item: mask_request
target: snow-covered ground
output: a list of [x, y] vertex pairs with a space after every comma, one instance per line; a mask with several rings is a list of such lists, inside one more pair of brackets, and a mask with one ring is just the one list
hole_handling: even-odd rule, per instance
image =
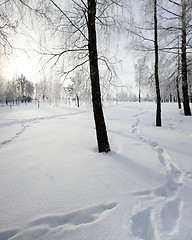
[[155, 103], [126, 103], [108, 106], [104, 108], [110, 144], [112, 149], [110, 153], [97, 154], [94, 124], [91, 109], [62, 106], [55, 107], [42, 103], [39, 109], [33, 102], [27, 105], [15, 106], [11, 109], [6, 106], [0, 108], [0, 240], [10, 239], [15, 240], [132, 240], [140, 239], [149, 240], [192, 240], [192, 118], [183, 116], [183, 111], [177, 109], [177, 104], [162, 104], [162, 128], [155, 128]]

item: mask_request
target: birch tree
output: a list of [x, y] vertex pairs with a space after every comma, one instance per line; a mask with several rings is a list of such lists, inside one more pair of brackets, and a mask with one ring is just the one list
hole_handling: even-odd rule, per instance
[[[103, 45], [98, 40], [102, 38], [105, 39], [109, 32], [109, 29], [117, 25], [118, 9], [125, 6], [121, 4], [122, 0], [118, 2], [111, 0], [100, 1], [92, 0], [79, 0], [63, 1], [55, 0], [33, 1], [27, 1], [27, 2], [20, 0], [23, 5], [29, 9], [33, 10], [38, 14], [48, 19], [50, 29], [53, 29], [52, 36], [60, 36], [60, 45], [55, 45], [53, 40], [53, 48], [47, 50], [43, 49], [42, 54], [46, 55], [52, 65], [57, 66], [61, 59], [65, 59], [63, 69], [59, 74], [64, 80], [73, 76], [73, 71], [83, 66], [89, 65], [89, 70], [90, 76], [94, 119], [98, 146], [98, 152], [106, 152], [110, 151], [110, 147], [107, 134], [103, 110], [101, 100], [100, 77], [99, 68], [99, 60], [104, 60], [99, 57], [98, 46]], [[108, 63], [105, 58], [105, 60], [106, 68], [110, 69]], [[100, 34], [97, 34], [99, 30]]]
[[12, 45], [10, 39], [10, 35], [14, 33], [12, 32], [15, 32], [18, 25], [18, 20], [14, 19], [12, 20], [8, 13], [7, 8], [6, 10], [5, 4], [1, 3], [0, 4], [0, 46], [1, 58], [3, 54], [4, 55], [8, 55], [12, 49], [13, 46]]
[[189, 22], [189, 20], [187, 17], [187, 11], [189, 11], [189, 9], [187, 9], [187, 2], [189, 5], [189, 1], [183, 0], [181, 1], [182, 11], [181, 17], [182, 29], [182, 38], [181, 55], [182, 73], [182, 84], [183, 100], [184, 114], [187, 116], [191, 116], [191, 112], [189, 104], [188, 84], [187, 79], [187, 22]]
[[[161, 95], [160, 90], [159, 69], [159, 53], [158, 32], [158, 16], [157, 7], [158, 5], [157, 0], [145, 0], [142, 7], [144, 14], [143, 19], [142, 19], [145, 26], [140, 26], [136, 23], [131, 26], [132, 25], [129, 26], [128, 31], [132, 33], [135, 37], [134, 46], [135, 50], [143, 51], [144, 52], [149, 53], [153, 52], [154, 54], [154, 74], [155, 84], [156, 106], [156, 125], [157, 127], [161, 127], [162, 123], [161, 122]], [[147, 18], [147, 14], [148, 15], [150, 20], [148, 22]]]
[[99, 78], [98, 58], [97, 49], [96, 29], [95, 25], [96, 15], [96, 1], [94, 0], [88, 0], [88, 10], [87, 8], [88, 14], [87, 24], [88, 28], [88, 44], [89, 56], [90, 70], [90, 74], [92, 89], [92, 95], [93, 109], [96, 128], [97, 137], [99, 152], [106, 152], [110, 151], [110, 149], [107, 135], [104, 117], [102, 109], [101, 98], [101, 94]]
[[159, 64], [159, 58], [158, 53], [159, 55], [158, 42], [158, 35], [157, 18], [157, 0], [154, 0], [154, 38], [155, 56], [155, 77], [156, 95], [157, 106], [156, 113], [156, 126], [161, 127], [161, 96], [160, 92], [159, 75], [159, 68], [158, 70]]
[[[192, 5], [191, 1], [185, 0], [170, 0], [166, 2], [165, 7], [161, 7], [165, 13], [163, 17], [165, 25], [164, 28], [165, 36], [169, 35], [170, 37], [169, 46], [161, 49], [169, 54], [175, 54], [179, 57], [175, 58], [178, 63], [177, 73], [178, 75], [176, 82], [178, 97], [178, 103], [180, 100], [178, 89], [179, 89], [179, 84], [178, 79], [179, 81], [180, 67], [180, 58], [181, 60], [181, 70], [182, 90], [183, 106], [185, 115], [191, 115], [191, 112], [189, 103], [189, 99], [188, 76], [188, 61], [187, 52], [191, 47], [190, 42], [192, 31], [191, 33], [192, 13]], [[180, 102], [179, 105], [180, 108]], [[181, 59], [180, 57], [181, 54]]]
[[141, 91], [142, 87], [146, 87], [147, 84], [149, 80], [149, 70], [147, 65], [146, 64], [146, 57], [144, 57], [139, 59], [138, 59], [136, 64], [134, 65], [135, 71], [135, 80], [138, 85], [139, 89], [139, 102], [141, 102]]

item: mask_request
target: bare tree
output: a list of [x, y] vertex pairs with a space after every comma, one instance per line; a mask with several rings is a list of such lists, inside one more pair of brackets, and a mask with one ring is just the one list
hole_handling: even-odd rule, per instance
[[189, 104], [188, 86], [187, 77], [187, 55], [186, 51], [187, 45], [187, 28], [186, 30], [187, 21], [188, 21], [186, 13], [187, 13], [187, 2], [189, 2], [190, 1], [182, 0], [181, 4], [182, 6], [181, 23], [182, 21], [182, 39], [181, 54], [182, 72], [182, 86], [183, 98], [184, 114], [187, 116], [191, 116], [191, 112]]
[[27, 79], [26, 78], [22, 73], [21, 76], [17, 78], [16, 83], [17, 81], [17, 87], [19, 91], [19, 94], [22, 98], [25, 94], [25, 90], [27, 82]]
[[[112, 0], [99, 1], [91, 0], [84, 1], [82, 0], [77, 0], [61, 2], [50, 0], [30, 3], [26, 4], [25, 2], [20, 0], [25, 6], [41, 15], [46, 17], [51, 25], [48, 26], [53, 29], [52, 36], [60, 36], [61, 38], [59, 47], [54, 46], [53, 50], [49, 50], [43, 49], [42, 54], [49, 59], [48, 63], [55, 67], [59, 65], [60, 59], [66, 59], [59, 74], [62, 79], [65, 79], [73, 77], [73, 71], [81, 67], [89, 65], [91, 83], [92, 101], [98, 147], [99, 152], [108, 152], [110, 149], [105, 122], [101, 100], [100, 78], [99, 69], [99, 60], [105, 62], [106, 68], [110, 69], [108, 63], [105, 58], [100, 58], [98, 52], [98, 40], [97, 31], [100, 30], [100, 36], [105, 36], [109, 29], [114, 27], [117, 23], [116, 18], [117, 14], [114, 15], [113, 7], [114, 5], [114, 9], [121, 7], [120, 2], [116, 2]], [[71, 7], [73, 7], [73, 11], [71, 11]]]
[[[154, 74], [156, 85], [156, 90], [157, 108], [158, 110], [160, 105], [161, 94], [158, 93], [160, 88], [163, 94], [168, 94], [171, 101], [174, 88], [177, 92], [178, 105], [180, 108], [180, 83], [182, 83], [182, 96], [185, 115], [191, 115], [189, 103], [189, 89], [188, 84], [189, 82], [188, 77], [190, 76], [189, 71], [189, 54], [192, 47], [191, 42], [192, 30], [191, 32], [192, 16], [192, 2], [187, 0], [163, 1], [152, 0], [158, 8], [158, 17], [154, 15], [154, 25], [153, 27], [149, 24], [144, 27], [139, 26], [136, 24], [130, 27], [130, 31], [141, 41], [135, 41], [135, 48], [145, 52], [149, 57], [149, 53], [153, 51], [155, 52], [155, 74]], [[163, 66], [165, 68], [158, 72], [159, 80], [157, 80], [157, 64]], [[154, 41], [151, 37], [150, 31], [154, 28]], [[147, 13], [151, 10], [152, 13], [152, 8], [148, 8], [149, 5], [146, 4], [147, 8]], [[159, 118], [156, 114], [156, 123]], [[150, 43], [154, 43], [154, 49], [152, 46]], [[143, 22], [147, 22], [145, 18]], [[150, 2], [148, 0], [143, 2]], [[151, 19], [148, 23], [152, 22]], [[155, 7], [153, 12], [155, 13]], [[157, 113], [161, 111], [157, 110]]]
[[[178, 75], [176, 79], [176, 84], [178, 96], [178, 103], [180, 100], [180, 96], [178, 91], [179, 89], [179, 83], [180, 73], [181, 73], [182, 85], [182, 93], [183, 99], [184, 115], [191, 115], [191, 112], [189, 104], [189, 99], [188, 78], [187, 80], [188, 71], [187, 50], [192, 47], [190, 46], [191, 32], [191, 25], [192, 19], [191, 15], [192, 11], [192, 6], [191, 1], [185, 0], [181, 0], [177, 1], [169, 0], [166, 7], [161, 7], [165, 13], [163, 17], [168, 26], [164, 26], [164, 31], [166, 35], [169, 34], [171, 38], [170, 39], [169, 46], [161, 49], [169, 54], [175, 54], [179, 56], [175, 59], [178, 64], [177, 71], [176, 71]], [[179, 48], [181, 48], [181, 72], [180, 71], [180, 53]], [[181, 40], [180, 44], [179, 42], [180, 38]], [[179, 105], [180, 108], [180, 102]]]
[[156, 125], [157, 127], [161, 127], [162, 123], [161, 122], [161, 95], [160, 90], [159, 69], [159, 56], [158, 27], [157, 6], [158, 6], [157, 1], [158, 0], [145, 0], [144, 3], [143, 12], [144, 10], [144, 18], [148, 18], [147, 17], [148, 14], [149, 16], [150, 21], [144, 20], [142, 21], [147, 25], [143, 27], [136, 24], [131, 24], [127, 30], [135, 36], [136, 40], [133, 47], [137, 50], [146, 52], [147, 53], [153, 52], [154, 54], [154, 74], [153, 74], [155, 81], [156, 104]]
[[157, 0], [154, 0], [154, 38], [155, 56], [155, 76], [156, 94], [157, 107], [156, 112], [156, 126], [161, 127], [161, 96], [160, 91], [159, 76], [159, 72], [158, 67], [159, 63], [159, 59], [158, 55], [159, 51], [158, 46], [158, 37], [157, 16]]
[[[180, 78], [179, 80], [180, 74], [180, 57], [179, 46], [178, 48], [178, 52], [177, 67], [177, 71], [176, 84], [177, 96], [178, 104], [178, 108], [181, 109], [181, 100], [179, 86], [179, 82]], [[179, 40], [178, 43], [179, 45]]]
[[149, 78], [149, 70], [147, 65], [146, 64], [146, 58], [145, 56], [142, 58], [138, 59], [136, 64], [134, 65], [135, 71], [135, 80], [138, 85], [139, 89], [139, 102], [141, 102], [141, 89], [145, 86], [147, 85]]
[[89, 55], [90, 69], [90, 73], [92, 89], [92, 95], [93, 109], [96, 128], [97, 137], [99, 152], [106, 152], [110, 151], [110, 149], [107, 135], [104, 117], [102, 109], [101, 98], [101, 94], [99, 78], [98, 59], [97, 48], [96, 29], [95, 25], [96, 13], [96, 1], [94, 0], [88, 0], [88, 17], [87, 21], [88, 29], [88, 43]]
[[5, 97], [4, 94], [4, 79], [1, 75], [0, 73], [0, 103], [3, 103]]
[[[14, 19], [12, 20], [10, 16], [9, 16], [7, 11], [6, 8], [5, 4], [1, 3], [0, 6], [0, 46], [1, 56], [3, 55], [7, 55], [12, 51], [12, 47], [13, 47], [11, 43], [10, 38], [9, 38], [12, 33], [16, 31], [16, 27], [18, 26], [18, 21]], [[5, 3], [7, 2], [6, 0]]]

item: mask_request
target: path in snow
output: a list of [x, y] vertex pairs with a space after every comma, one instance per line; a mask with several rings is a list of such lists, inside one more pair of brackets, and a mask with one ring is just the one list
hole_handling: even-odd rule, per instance
[[151, 203], [149, 202], [150, 207], [138, 212], [132, 216], [132, 224], [131, 228], [132, 232], [136, 237], [140, 237], [145, 240], [152, 240], [157, 239], [161, 240], [168, 239], [175, 239], [170, 237], [179, 230], [179, 222], [182, 214], [183, 202], [179, 199], [178, 194], [179, 189], [182, 185], [183, 171], [177, 166], [175, 164], [167, 153], [159, 144], [159, 143], [141, 135], [139, 130], [140, 120], [141, 116], [146, 113], [140, 109], [142, 112], [133, 116], [136, 121], [132, 128], [132, 132], [137, 135], [140, 140], [151, 146], [152, 150], [156, 152], [160, 163], [165, 168], [166, 172], [166, 180], [165, 184], [155, 189], [151, 189], [143, 191], [133, 193], [134, 196], [138, 196], [143, 199], [145, 196], [147, 201], [151, 201]]
[[0, 239], [3, 240], [7, 240], [10, 238], [13, 240], [17, 240], [25, 238], [26, 240], [26, 235], [28, 240], [34, 240], [35, 236], [42, 237], [47, 234], [51, 233], [53, 231], [57, 228], [65, 228], [65, 225], [68, 225], [68, 230], [70, 224], [71, 229], [83, 224], [85, 225], [93, 222], [102, 217], [105, 212], [114, 209], [117, 205], [116, 201], [111, 203], [107, 204], [102, 204], [95, 206], [90, 207], [62, 215], [50, 215], [38, 218], [33, 221], [29, 223], [22, 229], [12, 229], [7, 231], [1, 232], [0, 233]]
[[[61, 114], [49, 116], [26, 119], [22, 120], [8, 119], [4, 122], [0, 123], [0, 128], [4, 129], [8, 127], [10, 128], [11, 127], [16, 129], [14, 135], [0, 141], [0, 147], [2, 147], [4, 145], [13, 141], [19, 136], [28, 128], [30, 124], [36, 124], [42, 121], [46, 120], [50, 120], [58, 118], [60, 119], [65, 117], [68, 116], [75, 115], [81, 113], [88, 112], [86, 111], [78, 111], [80, 112], [76, 112]], [[18, 128], [20, 129], [18, 132]], [[13, 131], [14, 133], [14, 130]]]

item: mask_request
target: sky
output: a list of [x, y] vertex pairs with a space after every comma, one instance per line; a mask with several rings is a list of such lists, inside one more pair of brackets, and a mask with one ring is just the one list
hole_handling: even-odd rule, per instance
[[[7, 80], [11, 80], [16, 78], [22, 74], [30, 81], [35, 83], [40, 81], [42, 77], [41, 71], [43, 67], [42, 68], [42, 63], [40, 63], [41, 56], [36, 53], [38, 41], [40, 38], [42, 42], [45, 40], [45, 45], [47, 41], [54, 43], [54, 38], [49, 38], [49, 40], [45, 39], [48, 37], [42, 34], [46, 35], [47, 33], [40, 21], [36, 26], [35, 19], [33, 19], [33, 23], [26, 27], [25, 23], [20, 25], [19, 34], [16, 33], [12, 39], [11, 38], [12, 43], [15, 48], [13, 51], [13, 55], [9, 57], [9, 60], [6, 59], [6, 66], [4, 69], [3, 74]], [[119, 79], [118, 86], [124, 86], [134, 91], [135, 87], [134, 74], [134, 63], [132, 53], [130, 53], [130, 49], [128, 49], [128, 45], [126, 41], [126, 36], [121, 37], [118, 39], [117, 35], [115, 41], [119, 41], [118, 45], [118, 51], [114, 52], [116, 57], [122, 60], [121, 64], [117, 66], [117, 72]], [[49, 49], [49, 45], [45, 48]], [[49, 69], [46, 70], [49, 71]]]
[[6, 73], [3, 74], [10, 80], [14, 79], [16, 78], [22, 74], [30, 81], [35, 82], [33, 83], [38, 82], [38, 73], [40, 69], [40, 68], [37, 61], [36, 60], [33, 56], [31, 57], [29, 56], [25, 53], [19, 53], [19, 54], [10, 59], [8, 64], [9, 64], [6, 70]]
[[[22, 73], [29, 80], [35, 83], [39, 81], [41, 77], [40, 73], [42, 68], [40, 63], [39, 65], [40, 57], [32, 51], [24, 52], [25, 51], [16, 50], [18, 51], [14, 51], [13, 57], [12, 55], [8, 61], [8, 59], [6, 60], [7, 64], [6, 68], [3, 72], [5, 77], [9, 80], [11, 80], [16, 77], [21, 75]], [[118, 63], [117, 72], [118, 76], [120, 81], [119, 81], [118, 85], [121, 86], [135, 87], [134, 76], [134, 67], [133, 56], [126, 49], [124, 45], [123, 47], [119, 49], [118, 58], [122, 60], [122, 61], [119, 65]]]

